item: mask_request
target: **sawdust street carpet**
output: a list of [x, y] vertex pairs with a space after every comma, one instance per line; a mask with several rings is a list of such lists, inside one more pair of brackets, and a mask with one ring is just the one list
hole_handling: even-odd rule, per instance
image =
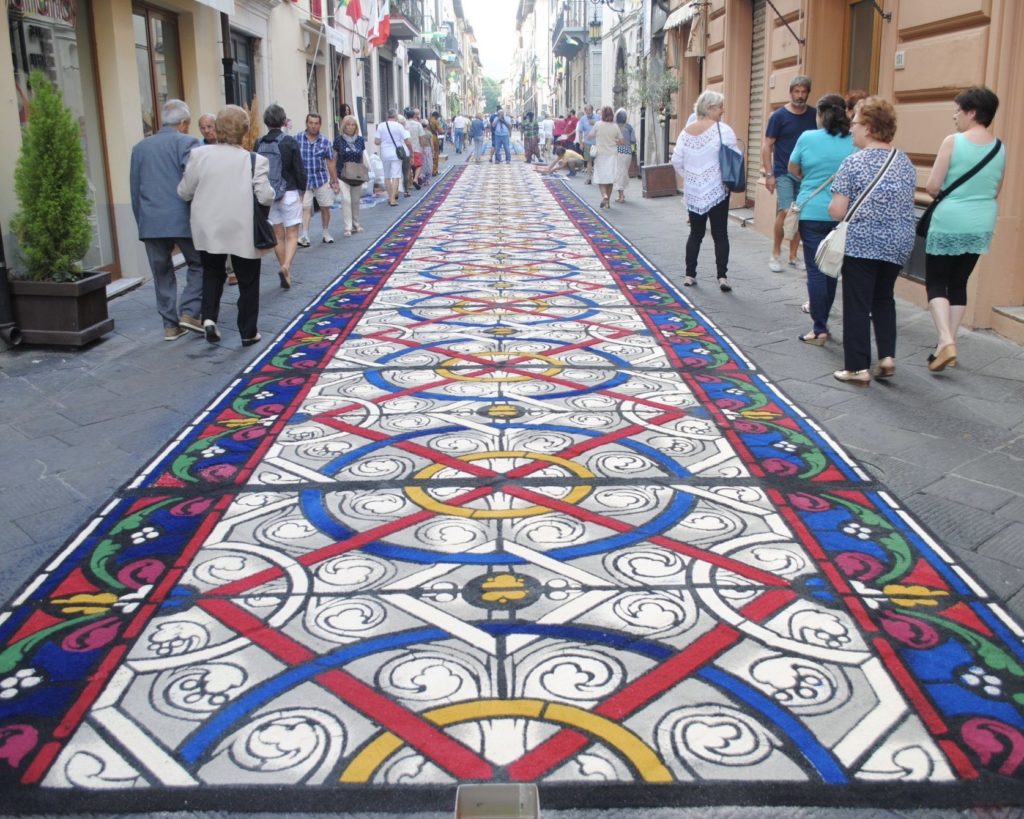
[[536, 781], [545, 807], [707, 803], [938, 804], [1020, 802], [1024, 741], [1021, 630], [927, 531], [762, 376], [754, 364], [570, 190], [521, 164], [458, 168], [374, 246], [71, 541], [3, 613], [0, 629], [0, 766], [7, 809], [279, 808], [395, 812], [449, 807], [459, 781]]

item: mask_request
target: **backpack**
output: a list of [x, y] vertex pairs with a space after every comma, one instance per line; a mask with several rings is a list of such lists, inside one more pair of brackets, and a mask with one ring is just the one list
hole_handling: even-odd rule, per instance
[[257, 143], [255, 148], [256, 152], [268, 159], [269, 167], [269, 182], [274, 191], [275, 202], [284, 196], [288, 186], [283, 178], [282, 168], [283, 164], [280, 149], [279, 139], [271, 141], [262, 137]]

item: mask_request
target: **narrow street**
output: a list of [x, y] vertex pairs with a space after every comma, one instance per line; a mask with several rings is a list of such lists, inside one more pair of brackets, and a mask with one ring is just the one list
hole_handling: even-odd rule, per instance
[[244, 351], [231, 333], [216, 347], [197, 336], [161, 343], [149, 285], [111, 302], [116, 334], [83, 353], [20, 349], [0, 355], [0, 520], [6, 541], [0, 579], [0, 780], [16, 811], [86, 811], [237, 810], [254, 798], [262, 809], [405, 813], [449, 808], [458, 782], [538, 782], [544, 806], [628, 815], [642, 805], [814, 805], [954, 808], [974, 804], [1022, 804], [1024, 573], [1024, 351], [990, 333], [965, 333], [962, 366], [938, 378], [927, 373], [928, 316], [901, 302], [897, 378], [863, 391], [831, 380], [842, 347], [810, 348], [795, 341], [806, 325], [800, 272], [768, 273], [766, 239], [731, 223], [733, 294], [713, 286], [710, 236], [704, 244], [698, 288], [677, 291], [686, 220], [678, 199], [630, 200], [598, 215], [596, 189], [540, 174], [528, 165], [462, 165], [452, 156], [443, 176], [401, 212], [378, 206], [365, 213], [366, 234], [299, 252], [293, 291], [278, 291], [272, 254], [264, 263], [260, 347]]

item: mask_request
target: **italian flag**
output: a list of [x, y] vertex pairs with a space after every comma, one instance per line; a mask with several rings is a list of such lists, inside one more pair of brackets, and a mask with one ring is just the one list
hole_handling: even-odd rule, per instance
[[375, 0], [371, 17], [371, 23], [367, 37], [371, 45], [378, 47], [386, 43], [390, 35], [390, 0]]
[[354, 23], [359, 21], [363, 14], [361, 4], [361, 0], [338, 0], [337, 7], [338, 10], [344, 9], [345, 13]]

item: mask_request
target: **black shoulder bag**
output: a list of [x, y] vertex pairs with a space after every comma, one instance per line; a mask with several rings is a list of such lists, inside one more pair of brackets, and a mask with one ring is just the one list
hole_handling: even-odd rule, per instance
[[1001, 146], [1001, 141], [997, 138], [993, 149], [977, 164], [970, 170], [945, 189], [940, 191], [926, 208], [917, 224], [916, 230], [917, 236], [927, 237], [931, 219], [936, 206], [948, 195], [975, 175], [996, 156]]
[[404, 161], [408, 155], [404, 147], [399, 146], [395, 141], [389, 124], [385, 123], [390, 138], [395, 148], [397, 158]]
[[[262, 250], [273, 248], [278, 244], [273, 226], [268, 222], [269, 207], [260, 204], [253, 189], [253, 239], [255, 248]], [[254, 187], [255, 153], [250, 152], [252, 183]]]

